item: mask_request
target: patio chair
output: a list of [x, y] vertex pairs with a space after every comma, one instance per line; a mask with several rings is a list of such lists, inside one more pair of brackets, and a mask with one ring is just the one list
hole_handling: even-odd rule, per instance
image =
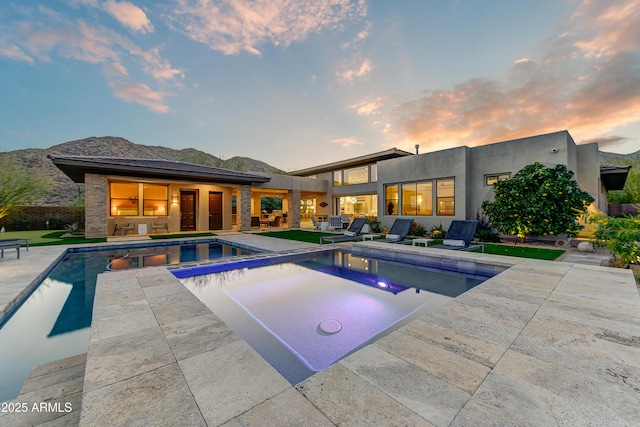
[[155, 229], [163, 234], [165, 233], [165, 228], [168, 231], [167, 223], [165, 222], [153, 222], [151, 226], [151, 232], [153, 233]]
[[321, 228], [321, 224], [320, 223], [315, 216], [313, 216], [311, 217], [314, 228], [314, 229], [319, 230]]
[[484, 253], [484, 245], [471, 245], [471, 242], [475, 234], [478, 223], [478, 220], [453, 220], [448, 230], [442, 244], [432, 245], [428, 248], [468, 251], [476, 249], [481, 249]]
[[396, 219], [393, 224], [389, 232], [385, 237], [385, 242], [395, 243], [399, 243], [404, 244], [410, 242], [405, 240], [411, 228], [413, 222], [413, 218], [406, 218], [402, 219]]
[[115, 233], [119, 231], [120, 231], [121, 235], [125, 235], [127, 231], [131, 231], [134, 232], [135, 230], [135, 224], [124, 222], [123, 222], [116, 220], [116, 223], [114, 229], [113, 235], [117, 234]]
[[357, 240], [367, 220], [367, 216], [363, 217], [359, 217], [354, 219], [346, 232], [343, 234], [331, 236], [322, 236], [320, 239], [320, 244], [323, 244], [324, 240], [329, 241], [332, 243]]
[[342, 224], [342, 217], [340, 216], [331, 216], [329, 222], [329, 227], [330, 227], [337, 230], [338, 229], [342, 229], [343, 225]]
[[27, 250], [28, 252], [29, 239], [2, 239], [0, 242], [0, 257], [4, 258], [4, 249], [16, 249], [17, 253], [17, 258], [20, 259], [20, 250], [21, 244], [26, 244]]
[[282, 218], [280, 215], [276, 215], [273, 220], [268, 222], [268, 226], [276, 227], [280, 227]]

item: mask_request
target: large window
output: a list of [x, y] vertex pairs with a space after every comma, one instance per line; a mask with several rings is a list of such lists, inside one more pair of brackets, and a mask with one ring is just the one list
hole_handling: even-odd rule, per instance
[[340, 215], [361, 216], [365, 215], [368, 216], [377, 216], [377, 195], [373, 194], [374, 195], [358, 195], [342, 196], [338, 198], [337, 206], [339, 206], [339, 211], [336, 213]]
[[110, 216], [122, 216], [126, 215], [131, 216], [137, 216], [139, 213], [139, 207], [138, 203], [139, 199], [139, 187], [137, 183], [128, 183], [112, 182], [110, 185]]
[[437, 182], [437, 215], [448, 216], [455, 215], [455, 211], [454, 200], [455, 200], [454, 193], [455, 192], [454, 187], [455, 186], [454, 179], [438, 179]]
[[402, 214], [407, 215], [420, 215], [424, 216], [433, 214], [433, 199], [432, 184], [431, 180], [426, 182], [406, 183], [402, 184]]
[[433, 181], [407, 182], [408, 183], [385, 185], [385, 214], [390, 215], [409, 215], [430, 216], [434, 214], [433, 210], [434, 202], [434, 182], [436, 186], [436, 193], [437, 215], [455, 215], [454, 202], [455, 198], [454, 189], [454, 179], [440, 179]]
[[398, 215], [398, 206], [399, 198], [398, 185], [394, 184], [385, 186], [385, 215]]
[[372, 164], [353, 168], [335, 171], [333, 173], [333, 186], [342, 186], [366, 183], [371, 182], [377, 182], [377, 164]]
[[165, 185], [143, 184], [143, 215], [148, 216], [167, 216], [168, 196], [168, 187]]
[[334, 186], [342, 186], [342, 171], [335, 171], [334, 170], [333, 175]]
[[365, 183], [369, 182], [369, 177], [368, 166], [363, 166], [365, 167], [361, 167], [349, 169], [344, 170], [344, 181], [343, 185], [349, 185]]

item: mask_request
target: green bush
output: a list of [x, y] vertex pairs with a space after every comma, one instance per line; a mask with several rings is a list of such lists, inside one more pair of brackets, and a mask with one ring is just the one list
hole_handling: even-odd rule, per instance
[[482, 214], [480, 210], [477, 210], [475, 215], [478, 222], [475, 237], [481, 242], [490, 242], [497, 243], [501, 242], [499, 234], [494, 232], [486, 216]]
[[447, 230], [443, 228], [442, 224], [438, 224], [440, 225], [435, 225], [431, 227], [429, 232], [430, 238], [435, 239], [444, 239], [446, 235]]
[[381, 233], [382, 231], [382, 227], [380, 221], [378, 221], [377, 217], [369, 217], [367, 220], [366, 224], [368, 224], [372, 233]]
[[573, 173], [565, 165], [559, 164], [552, 168], [548, 168], [537, 162], [526, 166], [509, 179], [497, 182], [493, 185], [495, 197], [494, 201], [484, 201], [482, 205], [483, 213], [489, 217], [491, 223], [500, 233], [514, 235], [523, 242], [529, 234], [541, 236], [565, 234], [572, 238], [583, 228], [576, 220], [581, 215], [585, 214], [588, 206], [594, 201], [593, 197], [581, 189], [573, 178]]
[[426, 229], [420, 224], [414, 221], [413, 221], [410, 229], [409, 234], [415, 236], [425, 236], [426, 232]]
[[640, 216], [630, 216], [614, 218], [606, 216], [601, 213], [590, 219], [590, 222], [598, 225], [597, 229], [593, 237], [592, 242], [596, 247], [606, 247], [610, 252], [617, 264], [621, 266], [640, 263]]
[[16, 231], [32, 230], [44, 228], [44, 224], [40, 227], [37, 226], [35, 217], [33, 214], [25, 213], [20, 213], [11, 217], [8, 225], [9, 229]]

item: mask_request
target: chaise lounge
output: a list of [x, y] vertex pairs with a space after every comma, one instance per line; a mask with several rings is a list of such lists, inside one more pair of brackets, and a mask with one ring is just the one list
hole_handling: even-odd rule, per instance
[[324, 240], [329, 241], [332, 243], [340, 242], [351, 241], [357, 240], [367, 220], [367, 216], [363, 217], [359, 217], [354, 219], [348, 229], [344, 234], [329, 236], [324, 236], [320, 237], [320, 244], [323, 244]]
[[410, 242], [405, 240], [411, 228], [413, 222], [413, 218], [408, 218], [404, 219], [396, 219], [393, 224], [389, 232], [385, 237], [385, 242], [396, 243], [400, 243], [404, 244]]
[[17, 258], [20, 259], [20, 249], [21, 245], [25, 245], [28, 252], [29, 244], [29, 239], [0, 239], [0, 257], [4, 258], [4, 249], [16, 249], [17, 253]]
[[429, 248], [445, 249], [452, 250], [468, 251], [476, 249], [481, 249], [484, 254], [484, 245], [471, 245], [471, 242], [475, 234], [478, 223], [477, 220], [453, 220], [442, 244], [440, 244], [429, 246]]

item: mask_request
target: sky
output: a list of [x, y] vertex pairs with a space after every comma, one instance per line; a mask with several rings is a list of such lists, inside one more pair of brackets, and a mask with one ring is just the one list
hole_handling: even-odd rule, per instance
[[40, 148], [93, 136], [119, 136], [139, 144], [198, 149], [227, 160], [235, 156], [253, 157], [287, 172], [394, 148], [414, 152], [417, 143], [421, 153], [460, 146], [475, 146], [568, 129], [577, 144], [598, 141], [601, 150], [626, 154], [640, 149], [640, 2], [636, 0], [430, 0], [412, 1], [360, 0], [41, 0], [3, 0], [0, 4], [0, 151]]

